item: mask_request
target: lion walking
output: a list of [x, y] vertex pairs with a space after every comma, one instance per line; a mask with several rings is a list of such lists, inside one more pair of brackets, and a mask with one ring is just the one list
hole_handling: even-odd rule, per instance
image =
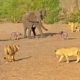
[[6, 45], [4, 49], [5, 55], [4, 59], [9, 62], [14, 61], [15, 61], [15, 55], [17, 51], [18, 53], [19, 49], [19, 45], [7, 45], [7, 47]]
[[78, 63], [80, 60], [80, 49], [76, 47], [73, 47], [69, 48], [61, 48], [55, 51], [57, 52], [55, 53], [57, 57], [61, 57], [59, 58], [59, 62], [61, 62], [63, 58], [66, 58], [66, 62], [69, 63], [69, 58], [70, 56], [74, 56], [77, 57], [76, 63]]

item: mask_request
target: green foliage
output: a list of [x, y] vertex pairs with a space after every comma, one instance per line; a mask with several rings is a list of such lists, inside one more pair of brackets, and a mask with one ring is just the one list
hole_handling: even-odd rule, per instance
[[38, 10], [44, 7], [45, 8], [47, 9], [47, 16], [44, 21], [47, 23], [53, 23], [59, 20], [58, 18], [59, 10], [60, 10], [59, 5], [59, 0], [0, 0], [0, 19], [6, 19], [7, 21], [16, 22], [21, 22], [21, 19], [23, 15], [25, 12]]
[[47, 0], [47, 4], [45, 4], [48, 10], [47, 12], [48, 12], [46, 19], [45, 17], [45, 22], [48, 23], [53, 23], [59, 21], [59, 17], [58, 16], [60, 9], [59, 4], [59, 0]]

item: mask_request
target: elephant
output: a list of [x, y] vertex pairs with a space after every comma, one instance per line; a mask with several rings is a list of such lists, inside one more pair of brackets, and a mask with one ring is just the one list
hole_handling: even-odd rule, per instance
[[[43, 20], [46, 15], [46, 10], [42, 10], [38, 11], [32, 11], [27, 13], [23, 15], [22, 20], [23, 25], [24, 29], [24, 38], [29, 37], [27, 38], [31, 38], [31, 31], [32, 31], [35, 38], [36, 34], [35, 29], [37, 28], [39, 31], [41, 36], [43, 36], [43, 33], [41, 28], [42, 28], [47, 31], [48, 29], [45, 28], [42, 23]], [[26, 35], [26, 31], [28, 30], [28, 35]]]

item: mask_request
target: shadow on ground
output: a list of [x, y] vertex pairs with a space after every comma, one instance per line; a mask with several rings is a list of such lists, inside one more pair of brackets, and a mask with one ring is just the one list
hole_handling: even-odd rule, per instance
[[[52, 33], [50, 32], [48, 33], [43, 33], [43, 36], [39, 35], [41, 34], [36, 35], [36, 37], [32, 36], [29, 38], [25, 37], [27, 38], [21, 38], [18, 40], [26, 39], [30, 39], [41, 38], [45, 38], [50, 37], [54, 36], [52, 37], [59, 35], [61, 36], [60, 32], [56, 33]], [[15, 41], [16, 40], [4, 39], [2, 40], [2, 38], [0, 41]], [[68, 40], [71, 40], [76, 39], [78, 38], [71, 37], [69, 38], [68, 36]], [[16, 41], [18, 41], [17, 39]]]
[[21, 58], [14, 61], [19, 61], [31, 58], [33, 56], [29, 56], [27, 57]]

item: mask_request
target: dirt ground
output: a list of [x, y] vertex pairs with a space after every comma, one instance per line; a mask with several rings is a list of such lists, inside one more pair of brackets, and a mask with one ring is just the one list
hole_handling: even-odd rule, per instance
[[[68, 25], [64, 24], [58, 24], [46, 25], [44, 26], [48, 29], [47, 33], [46, 31], [43, 31], [45, 36], [47, 37], [43, 38], [27, 39], [28, 38], [13, 41], [9, 40], [11, 32], [13, 32], [17, 31], [23, 33], [23, 28], [21, 23], [17, 24], [10, 23], [6, 23], [4, 24], [0, 24], [0, 80], [80, 80], [80, 63], [75, 63], [76, 58], [75, 57], [71, 57], [70, 59], [70, 63], [68, 65], [65, 61], [65, 58], [62, 63], [58, 63], [58, 59], [56, 58], [54, 50], [58, 48], [65, 47], [80, 47], [80, 32], [72, 33], [71, 33], [69, 28]], [[12, 43], [16, 44], [20, 44], [20, 50], [16, 56], [15, 55], [16, 60], [17, 61], [13, 62], [6, 63], [4, 59], [3, 58], [4, 54], [4, 50], [3, 49], [5, 45], [10, 44], [14, 44]], [[68, 32], [68, 40], [63, 40], [60, 35], [55, 35], [55, 33], [60, 33], [58, 32], [63, 31], [61, 30]], [[39, 34], [38, 30], [36, 30], [37, 34]]]

